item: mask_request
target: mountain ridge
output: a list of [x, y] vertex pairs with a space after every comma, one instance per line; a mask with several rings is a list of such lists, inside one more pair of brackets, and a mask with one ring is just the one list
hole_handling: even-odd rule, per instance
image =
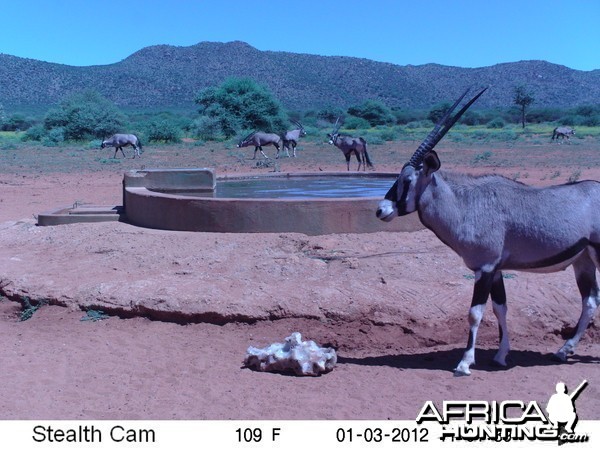
[[581, 71], [540, 60], [521, 61], [476, 68], [465, 68], [432, 63], [421, 65], [398, 65], [361, 58], [340, 56], [327, 56], [277, 51], [261, 51], [243, 41], [226, 42], [202, 42], [189, 46], [156, 45], [142, 48], [117, 63], [92, 66], [72, 66], [0, 54], [0, 103], [12, 109], [34, 105], [52, 106], [74, 92], [90, 89], [96, 90], [120, 107], [141, 109], [154, 108], [194, 108], [194, 98], [204, 88], [219, 84], [229, 77], [250, 77], [267, 86], [286, 108], [299, 110], [331, 106], [344, 108], [371, 99], [380, 100], [389, 106], [407, 109], [424, 109], [455, 97], [467, 87], [491, 86], [487, 94], [478, 101], [478, 106], [487, 108], [511, 106], [515, 86], [523, 85], [533, 93], [536, 107], [572, 107], [585, 104], [597, 104], [600, 97], [600, 70]]

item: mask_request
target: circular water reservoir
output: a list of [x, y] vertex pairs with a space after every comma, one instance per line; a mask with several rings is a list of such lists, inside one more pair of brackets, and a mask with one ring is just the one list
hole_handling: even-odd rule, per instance
[[423, 228], [416, 214], [398, 218], [391, 222], [384, 222], [376, 218], [375, 213], [378, 204], [396, 179], [397, 175], [388, 173], [372, 173], [360, 174], [343, 172], [297, 173], [275, 173], [260, 175], [245, 175], [216, 177], [211, 169], [169, 169], [132, 171], [125, 174], [123, 202], [127, 221], [140, 226], [169, 230], [217, 232], [296, 232], [312, 235], [339, 233], [359, 233], [385, 231], [413, 231]]
[[[292, 176], [288, 177], [256, 177], [237, 179], [217, 179], [215, 191], [210, 193], [194, 190], [163, 191], [161, 192], [196, 197], [196, 196], [222, 198], [248, 198], [271, 199], [315, 199], [356, 198], [383, 197], [395, 180], [395, 178], [362, 176], [345, 177], [335, 176]], [[162, 191], [154, 188], [156, 192]]]

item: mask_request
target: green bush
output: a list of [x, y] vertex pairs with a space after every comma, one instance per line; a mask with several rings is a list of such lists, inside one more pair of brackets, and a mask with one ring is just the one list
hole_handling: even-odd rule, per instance
[[152, 121], [146, 126], [145, 135], [148, 141], [154, 142], [173, 143], [177, 143], [181, 141], [182, 131], [178, 126], [171, 121], [163, 119], [159, 119]]
[[561, 114], [561, 110], [554, 108], [537, 108], [535, 109], [531, 109], [527, 114], [527, 118], [528, 122], [533, 123], [537, 123], [552, 122], [560, 119]]
[[372, 100], [367, 100], [359, 105], [351, 106], [348, 110], [348, 114], [368, 121], [371, 126], [384, 125], [395, 123], [395, 118], [390, 108], [389, 108], [380, 101]]
[[29, 128], [23, 135], [21, 139], [24, 141], [41, 141], [47, 132], [43, 125], [36, 125]]
[[418, 121], [425, 120], [426, 114], [421, 111], [410, 111], [395, 107], [391, 109], [393, 115], [397, 124], [401, 125], [405, 125], [412, 122]]
[[370, 128], [370, 123], [365, 119], [360, 117], [352, 116], [348, 116], [344, 121], [344, 125], [343, 123], [344, 128], [353, 130], [360, 129], [366, 129]]
[[393, 127], [385, 127], [380, 130], [379, 134], [381, 138], [385, 141], [393, 141], [397, 139], [398, 138], [398, 134], [397, 130]]
[[191, 135], [205, 141], [214, 141], [223, 140], [225, 137], [223, 133], [221, 123], [218, 117], [202, 116], [194, 121], [190, 130]]
[[32, 120], [28, 119], [22, 114], [16, 113], [4, 119], [4, 121], [0, 120], [0, 131], [20, 131], [27, 130], [32, 124]]
[[218, 87], [210, 87], [200, 92], [194, 101], [200, 106], [200, 114], [214, 119], [220, 125], [222, 134], [228, 139], [243, 130], [254, 129], [270, 132], [281, 132], [286, 129], [287, 120], [280, 104], [267, 88], [248, 78], [230, 78]]
[[431, 122], [436, 123], [441, 119], [446, 112], [451, 106], [451, 104], [446, 102], [445, 103], [439, 104], [432, 108], [429, 112], [427, 116], [427, 117]]
[[495, 118], [487, 123], [487, 127], [493, 129], [499, 129], [504, 128], [505, 124], [506, 125], [505, 121], [501, 118]]
[[[102, 138], [123, 130], [126, 117], [109, 101], [93, 90], [75, 94], [62, 101], [59, 106], [48, 111], [44, 120], [44, 126], [46, 130], [61, 129], [64, 140], [80, 140], [96, 138]], [[56, 131], [55, 137], [61, 133]], [[52, 137], [51, 141], [56, 141]]]
[[327, 107], [320, 109], [317, 113], [317, 118], [323, 121], [328, 122], [332, 124], [336, 121], [338, 117], [344, 117], [344, 112], [341, 108], [335, 107], [331, 107]]
[[46, 135], [42, 139], [42, 145], [49, 147], [53, 147], [57, 146], [61, 144], [65, 141], [65, 129], [62, 127], [55, 127], [48, 131]]

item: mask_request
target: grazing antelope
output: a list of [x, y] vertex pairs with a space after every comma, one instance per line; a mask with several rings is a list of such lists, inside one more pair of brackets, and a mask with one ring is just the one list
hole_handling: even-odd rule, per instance
[[266, 146], [271, 145], [275, 146], [277, 150], [276, 158], [279, 158], [280, 146], [282, 140], [280, 136], [276, 134], [272, 133], [266, 133], [258, 131], [254, 131], [247, 136], [243, 139], [237, 144], [237, 148], [241, 148], [254, 145], [255, 146], [254, 155], [252, 159], [256, 159], [256, 153], [260, 150], [261, 154], [267, 159], [268, 159], [267, 155], [262, 151], [262, 146]]
[[293, 130], [287, 131], [283, 137], [283, 147], [286, 151], [288, 158], [289, 156], [289, 148], [291, 144], [293, 151], [293, 157], [296, 157], [296, 148], [299, 138], [305, 136], [306, 132], [300, 122], [292, 121], [298, 128]]
[[563, 139], [563, 141], [566, 136], [567, 140], [568, 140], [570, 136], [574, 136], [575, 134], [575, 130], [569, 127], [558, 127], [553, 130], [552, 140], [558, 139], [559, 137]]
[[339, 117], [338, 117], [334, 126], [333, 132], [327, 135], [329, 138], [329, 144], [334, 145], [340, 149], [344, 154], [347, 164], [347, 169], [349, 172], [350, 161], [352, 154], [355, 154], [358, 161], [358, 166], [357, 171], [359, 171], [362, 163], [363, 167], [363, 171], [366, 171], [366, 165], [372, 168], [373, 166], [367, 151], [367, 143], [362, 137], [356, 138], [339, 134], [339, 130], [341, 126], [339, 123]]
[[562, 270], [573, 264], [577, 284], [582, 298], [582, 311], [574, 334], [555, 354], [556, 359], [563, 361], [572, 353], [594, 315], [600, 300], [600, 295], [596, 278], [596, 269], [600, 267], [600, 182], [588, 181], [542, 188], [528, 186], [497, 175], [473, 176], [441, 171], [439, 158], [433, 148], [471, 104], [483, 93], [485, 89], [475, 96], [452, 118], [451, 114], [467, 92], [450, 108], [404, 166], [396, 181], [380, 203], [375, 215], [382, 220], [389, 221], [395, 217], [417, 212], [422, 223], [462, 258], [466, 266], [475, 273], [475, 284], [468, 318], [469, 326], [468, 344], [461, 360], [455, 370], [455, 375], [470, 375], [470, 366], [475, 363], [475, 347], [478, 328], [482, 319], [487, 298], [491, 295], [493, 310], [499, 323], [499, 349], [494, 358], [495, 363], [505, 367], [510, 346], [506, 321], [507, 307], [502, 270], [513, 270], [546, 273]]
[[142, 149], [142, 145], [139, 139], [135, 135], [131, 134], [115, 134], [108, 139], [102, 141], [101, 148], [110, 147], [115, 147], [115, 153], [113, 157], [116, 158], [117, 152], [120, 150], [125, 158], [123, 147], [128, 146], [132, 146], [134, 150], [134, 154], [133, 159], [137, 156], [141, 157], [140, 150]]

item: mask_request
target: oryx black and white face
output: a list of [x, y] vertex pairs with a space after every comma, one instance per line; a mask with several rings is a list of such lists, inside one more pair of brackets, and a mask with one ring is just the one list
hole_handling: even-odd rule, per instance
[[247, 139], [246, 137], [246, 139], [239, 141], [239, 142], [236, 147], [238, 148], [242, 148], [250, 145], [251, 143], [251, 139]]
[[440, 165], [439, 159], [433, 148], [470, 106], [474, 102], [486, 91], [486, 87], [476, 95], [456, 114], [452, 116], [453, 112], [465, 96], [468, 90], [463, 93], [439, 120], [433, 129], [410, 158], [409, 162], [405, 164], [397, 180], [380, 203], [376, 212], [376, 216], [383, 221], [390, 221], [397, 216], [409, 214], [417, 210], [419, 205], [419, 199], [431, 181], [434, 173], [439, 169]]
[[329, 137], [329, 141], [327, 142], [331, 145], [334, 145], [335, 143], [335, 142], [339, 136], [339, 133], [336, 133], [330, 134], [328, 132], [327, 136]]
[[399, 216], [403, 216], [415, 212], [418, 208], [418, 203], [421, 196], [431, 181], [434, 173], [439, 169], [440, 165], [439, 159], [435, 151], [431, 150], [424, 157], [422, 163], [417, 168], [407, 163], [403, 168], [397, 179], [380, 203], [376, 212], [376, 216], [383, 221], [390, 221]]

